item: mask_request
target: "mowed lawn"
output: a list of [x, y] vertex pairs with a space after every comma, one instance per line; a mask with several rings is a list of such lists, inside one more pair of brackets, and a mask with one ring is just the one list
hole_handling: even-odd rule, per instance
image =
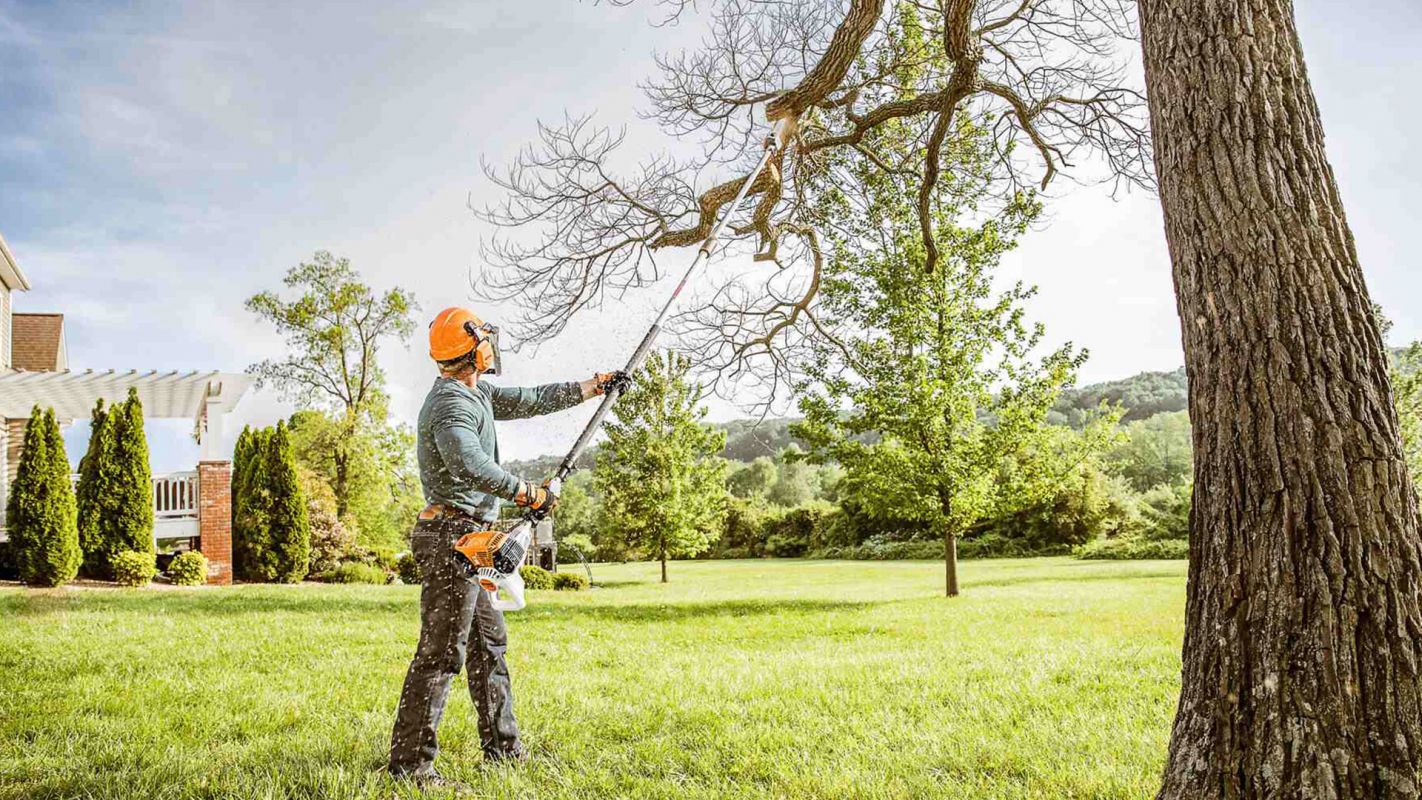
[[[482, 767], [475, 719], [462, 676], [457, 680], [441, 732], [441, 770], [490, 798], [1073, 798], [1149, 798], [1157, 786], [1178, 687], [1185, 562], [1119, 563], [1038, 559], [964, 562], [962, 597], [941, 598], [942, 565], [926, 562], [743, 561], [673, 563], [670, 585], [659, 585], [654, 564], [595, 566], [599, 589], [580, 593], [532, 592], [529, 609], [509, 615], [517, 709], [535, 762], [520, 768]], [[417, 635], [417, 587], [247, 585], [230, 588], [26, 590], [0, 587], [0, 798], [362, 798], [419, 796], [376, 770], [382, 765], [398, 691]]]

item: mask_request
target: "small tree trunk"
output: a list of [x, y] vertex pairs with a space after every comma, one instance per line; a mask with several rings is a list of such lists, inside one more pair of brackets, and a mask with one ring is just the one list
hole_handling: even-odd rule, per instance
[[333, 460], [335, 468], [335, 479], [332, 488], [336, 506], [336, 514], [338, 518], [344, 518], [348, 510], [348, 483], [349, 455], [343, 448], [338, 448], [333, 455]]
[[959, 588], [957, 572], [957, 559], [956, 544], [957, 536], [950, 530], [945, 532], [944, 542], [945, 546], [946, 592], [946, 597], [956, 597], [959, 593]]
[[1142, 39], [1157, 170], [1182, 328], [1195, 456], [1182, 688], [1159, 800], [1418, 798], [1422, 747], [1422, 595], [1422, 565], [1416, 497], [1407, 472], [1388, 380], [1388, 360], [1331, 170], [1289, 0], [1140, 0]]
[[667, 552], [664, 543], [660, 548], [661, 582], [664, 583], [668, 583], [667, 560]]

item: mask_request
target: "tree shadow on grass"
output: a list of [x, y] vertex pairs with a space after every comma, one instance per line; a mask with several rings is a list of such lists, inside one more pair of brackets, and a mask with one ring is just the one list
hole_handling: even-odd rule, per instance
[[742, 618], [771, 616], [782, 617], [812, 616], [832, 612], [861, 611], [889, 601], [844, 601], [805, 599], [777, 599], [773, 600], [735, 600], [688, 603], [654, 603], [603, 605], [531, 605], [519, 613], [520, 618], [539, 620], [579, 620], [633, 623]]
[[[964, 592], [974, 589], [1017, 586], [1028, 584], [1064, 584], [1110, 582], [1122, 583], [1147, 580], [1152, 581], [1176, 581], [1182, 576], [1176, 573], [1163, 571], [1127, 573], [1103, 572], [1084, 573], [1070, 575], [1052, 574], [1054, 575], [1028, 574], [976, 580], [969, 577], [963, 579]], [[1096, 562], [1101, 565], [1111, 562]]]

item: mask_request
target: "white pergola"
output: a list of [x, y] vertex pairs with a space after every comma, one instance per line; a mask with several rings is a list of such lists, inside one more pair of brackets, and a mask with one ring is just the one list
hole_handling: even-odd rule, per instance
[[136, 390], [146, 418], [170, 418], [191, 419], [203, 460], [214, 460], [223, 457], [223, 416], [232, 410], [251, 385], [253, 379], [240, 373], [208, 372], [87, 370], [69, 371], [43, 372], [13, 371], [0, 374], [0, 416], [9, 419], [27, 418], [36, 404], [43, 408], [52, 408], [64, 423], [89, 417], [97, 401], [101, 399], [110, 404], [123, 401], [131, 388]]

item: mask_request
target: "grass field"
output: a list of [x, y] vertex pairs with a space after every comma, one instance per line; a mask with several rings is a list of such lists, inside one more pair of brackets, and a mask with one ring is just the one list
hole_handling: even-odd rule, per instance
[[[1084, 562], [1038, 559], [963, 563], [963, 596], [941, 598], [941, 565], [922, 562], [697, 562], [672, 564], [670, 586], [657, 584], [655, 564], [595, 567], [602, 589], [580, 593], [533, 592], [529, 609], [510, 615], [512, 667], [521, 722], [536, 761], [523, 768], [481, 767], [475, 717], [460, 677], [441, 731], [441, 769], [491, 798], [606, 798], [1148, 798], [1156, 788], [1178, 686], [1185, 562]], [[359, 798], [418, 796], [380, 774], [399, 686], [417, 634], [416, 587], [254, 586], [184, 590], [0, 589], [0, 798]]]

